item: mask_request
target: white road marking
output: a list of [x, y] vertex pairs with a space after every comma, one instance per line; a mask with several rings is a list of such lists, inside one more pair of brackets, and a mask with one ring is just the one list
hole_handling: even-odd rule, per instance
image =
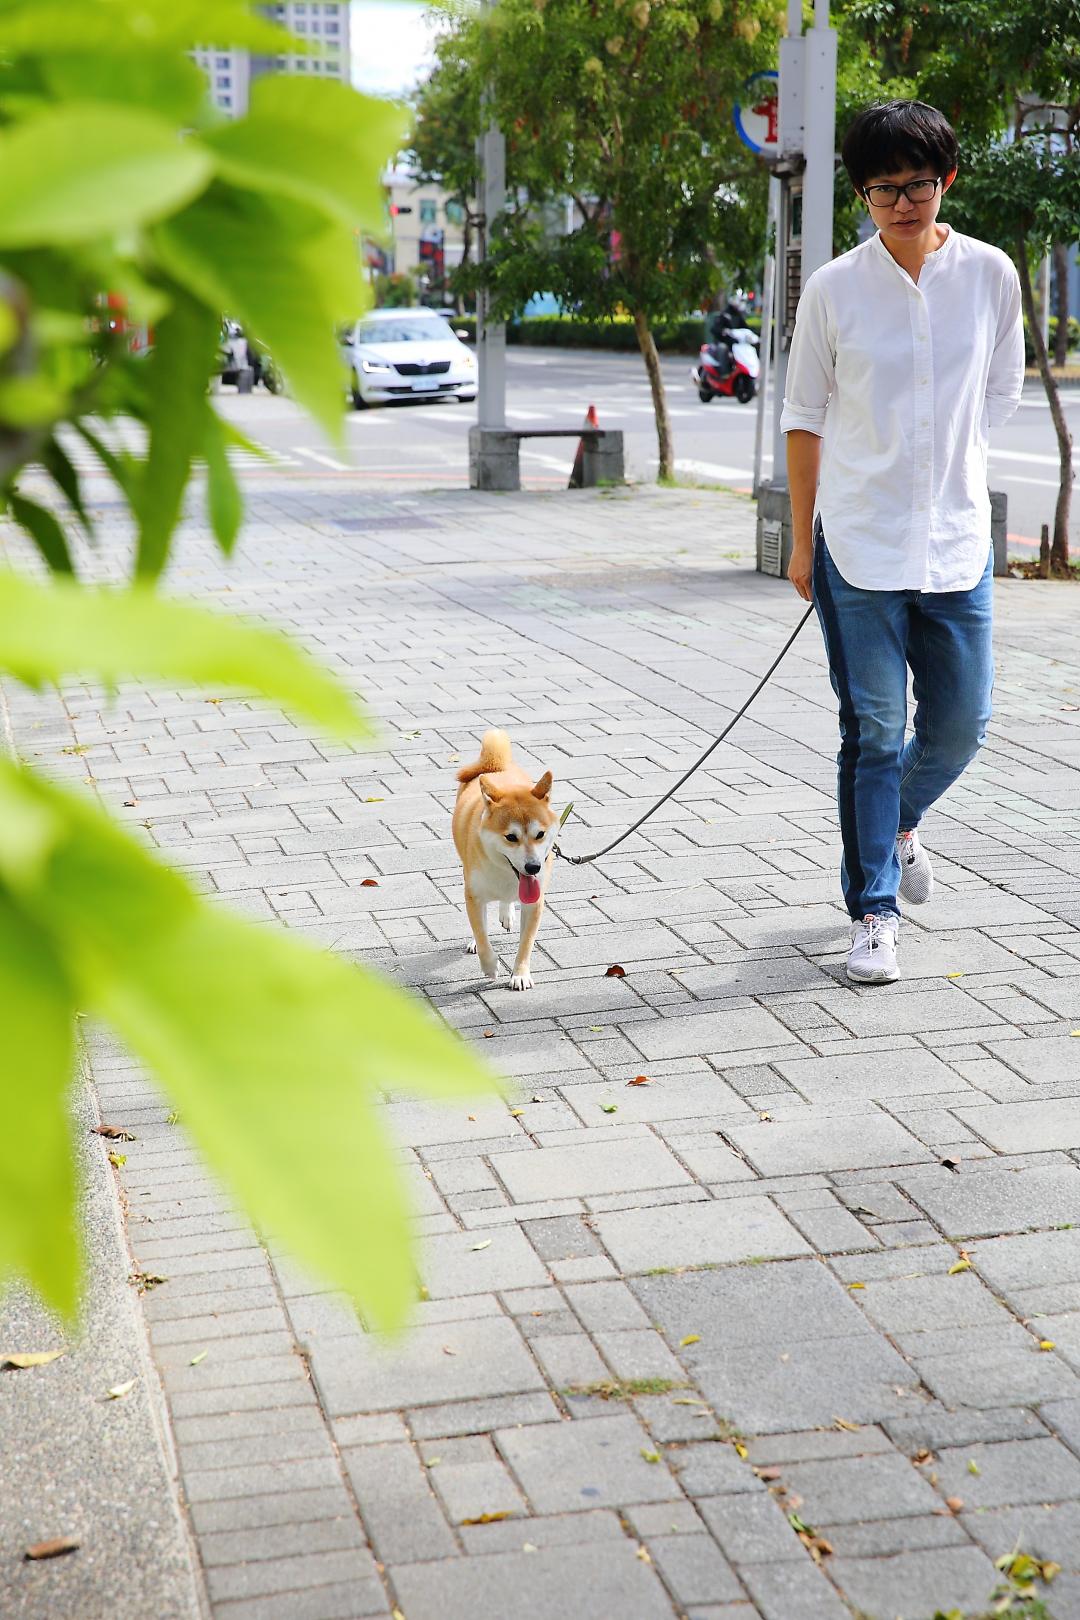
[[743, 483], [751, 482], [752, 474], [749, 469], [735, 467], [698, 460], [684, 459], [676, 459], [675, 466], [677, 470], [726, 482], [736, 479]]
[[989, 453], [991, 459], [998, 459], [1010, 461], [1023, 462], [1036, 465], [1060, 466], [1060, 456], [1033, 452], [1008, 451], [997, 449], [991, 449]]
[[354, 469], [350, 465], [309, 448], [293, 446], [295, 454], [337, 471], [350, 471]]

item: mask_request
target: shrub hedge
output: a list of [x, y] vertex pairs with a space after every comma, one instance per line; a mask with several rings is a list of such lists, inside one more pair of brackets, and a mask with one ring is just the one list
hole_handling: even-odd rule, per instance
[[[554, 314], [524, 318], [507, 325], [507, 343], [530, 346], [553, 346], [610, 350], [637, 353], [638, 347], [633, 321], [628, 317], [616, 317], [608, 321], [585, 320], [574, 316]], [[697, 354], [703, 339], [703, 316], [699, 315], [655, 324], [653, 331], [658, 348], [663, 352]], [[469, 341], [475, 341], [475, 316], [448, 317], [455, 331], [468, 334]], [[755, 317], [747, 323], [752, 329], [758, 330], [761, 322]]]

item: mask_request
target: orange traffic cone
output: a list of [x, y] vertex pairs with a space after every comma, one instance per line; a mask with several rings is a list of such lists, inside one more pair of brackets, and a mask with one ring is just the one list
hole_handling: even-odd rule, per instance
[[[579, 439], [572, 470], [567, 488], [584, 488], [584, 441]], [[589, 404], [584, 426], [595, 428], [599, 426], [595, 405]]]

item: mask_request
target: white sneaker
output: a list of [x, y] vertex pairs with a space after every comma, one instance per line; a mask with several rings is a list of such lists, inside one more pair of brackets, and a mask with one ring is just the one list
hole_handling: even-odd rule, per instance
[[896, 850], [900, 865], [899, 895], [909, 903], [915, 905], [929, 902], [933, 891], [933, 876], [931, 862], [926, 852], [922, 847], [916, 830], [899, 832], [896, 841]]
[[891, 983], [899, 979], [896, 953], [899, 924], [899, 918], [892, 914], [881, 916], [872, 914], [852, 924], [851, 945], [847, 961], [847, 977], [853, 981], [865, 983]]

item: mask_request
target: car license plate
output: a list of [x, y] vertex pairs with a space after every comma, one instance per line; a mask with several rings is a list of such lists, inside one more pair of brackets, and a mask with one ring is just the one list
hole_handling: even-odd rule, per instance
[[419, 378], [414, 380], [414, 389], [421, 391], [434, 391], [438, 386], [437, 378], [431, 377], [429, 378]]

